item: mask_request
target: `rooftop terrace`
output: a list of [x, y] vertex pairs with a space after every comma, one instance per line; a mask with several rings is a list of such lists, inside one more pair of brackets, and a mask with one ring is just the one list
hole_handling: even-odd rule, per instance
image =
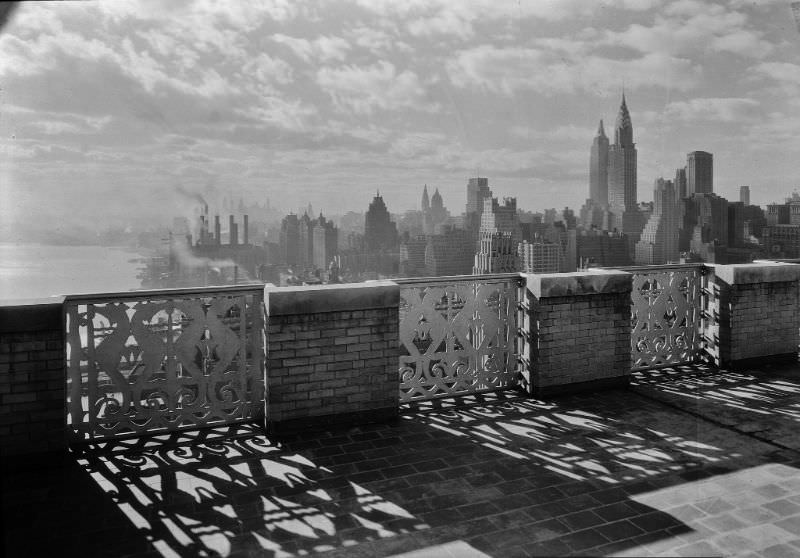
[[747, 266], [703, 266], [558, 275], [443, 278], [306, 289], [226, 288], [85, 296], [0, 307], [0, 435], [2, 439], [4, 544], [8, 556], [48, 553], [123, 556], [328, 556], [713, 555], [792, 556], [800, 553], [800, 368], [797, 363], [799, 266], [764, 263]]

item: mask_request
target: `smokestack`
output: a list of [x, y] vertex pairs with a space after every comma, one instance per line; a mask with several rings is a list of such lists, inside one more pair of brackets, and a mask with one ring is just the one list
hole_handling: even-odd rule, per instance
[[205, 220], [205, 216], [201, 214], [200, 219], [200, 225], [199, 242], [201, 245], [205, 243], [205, 233], [206, 229]]
[[234, 217], [231, 213], [229, 216], [229, 245], [236, 245], [236, 226], [234, 221]]
[[215, 215], [215, 244], [220, 246], [221, 242], [221, 232], [220, 217], [219, 215]]
[[206, 202], [204, 205], [204, 215], [208, 216], [208, 205]]
[[243, 235], [243, 244], [247, 245], [249, 240], [249, 233], [248, 229], [249, 227], [248, 220], [248, 216], [246, 213], [243, 218], [244, 219], [243, 228], [244, 226]]

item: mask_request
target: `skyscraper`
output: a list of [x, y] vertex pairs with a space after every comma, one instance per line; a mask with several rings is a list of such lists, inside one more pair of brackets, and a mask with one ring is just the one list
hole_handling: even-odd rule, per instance
[[746, 206], [750, 206], [750, 187], [746, 185], [740, 187], [740, 201]]
[[599, 124], [598, 132], [592, 144], [590, 159], [590, 178], [589, 199], [603, 207], [607, 206], [608, 202], [608, 176], [609, 142], [607, 136], [605, 135], [602, 118]]
[[365, 239], [367, 250], [372, 251], [390, 249], [396, 248], [398, 244], [398, 237], [396, 224], [392, 221], [383, 199], [378, 192], [371, 203], [365, 216]]
[[677, 200], [680, 200], [687, 197], [687, 182], [686, 167], [677, 168], [674, 184]]
[[701, 151], [694, 151], [687, 154], [687, 164], [686, 168], [687, 178], [687, 196], [704, 193], [704, 194], [713, 193], [713, 154]]
[[427, 212], [430, 208], [430, 204], [429, 199], [427, 188], [427, 183], [424, 186], [421, 203], [421, 209], [423, 213]]
[[491, 191], [488, 186], [488, 178], [483, 178], [477, 177], [475, 178], [470, 178], [467, 185], [467, 196], [466, 213], [480, 213], [483, 208], [483, 199], [491, 196]]
[[621, 214], [624, 211], [632, 211], [637, 209], [637, 152], [633, 138], [633, 131], [631, 118], [626, 103], [624, 92], [615, 125], [614, 136], [614, 143], [609, 147], [608, 164], [608, 204], [612, 206], [612, 210]]
[[654, 207], [653, 212], [642, 232], [641, 238], [636, 245], [635, 260], [637, 264], [652, 265], [663, 264], [678, 261], [678, 225], [679, 219], [675, 188], [672, 182], [659, 177], [655, 182], [654, 191]]

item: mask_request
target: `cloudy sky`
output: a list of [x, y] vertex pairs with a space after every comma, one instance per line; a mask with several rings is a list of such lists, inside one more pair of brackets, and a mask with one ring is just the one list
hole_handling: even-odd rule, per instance
[[327, 213], [365, 209], [375, 189], [380, 189], [392, 212], [418, 206], [422, 184], [439, 188], [450, 211], [463, 212], [467, 178], [486, 175], [496, 196], [515, 196], [523, 208], [578, 207], [587, 195], [589, 147], [601, 116], [611, 130], [624, 84], [639, 152], [639, 198], [649, 201], [654, 178], [671, 176], [692, 149], [715, 153], [715, 191], [736, 200], [740, 184], [751, 184], [753, 202], [763, 204], [786, 196], [797, 186], [800, 131], [800, 37], [789, 2], [661, 0], [381, 0], [204, 2], [110, 0], [106, 2], [22, 3], [0, 34], [0, 220], [48, 223], [60, 215], [91, 223], [124, 222], [149, 213], [159, 218], [180, 212], [186, 201], [175, 192], [230, 193], [292, 209], [310, 202]]

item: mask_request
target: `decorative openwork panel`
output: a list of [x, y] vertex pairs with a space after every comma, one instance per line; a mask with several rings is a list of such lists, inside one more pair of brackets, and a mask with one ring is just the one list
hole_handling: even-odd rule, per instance
[[265, 350], [263, 291], [258, 288], [249, 290], [235, 289], [210, 293], [206, 290], [200, 293], [174, 291], [130, 294], [123, 297], [68, 299], [65, 305], [67, 340], [67, 420], [74, 439], [89, 440], [134, 434], [149, 433], [241, 421], [256, 417], [263, 409]]
[[634, 370], [693, 362], [699, 353], [701, 346], [701, 274], [700, 267], [646, 270], [633, 271], [632, 306], [632, 357]]
[[401, 287], [400, 316], [400, 336], [402, 344], [400, 352], [400, 402], [437, 398], [509, 387], [517, 384], [517, 304], [519, 287], [517, 278], [437, 281], [428, 279], [425, 283], [402, 282]]

